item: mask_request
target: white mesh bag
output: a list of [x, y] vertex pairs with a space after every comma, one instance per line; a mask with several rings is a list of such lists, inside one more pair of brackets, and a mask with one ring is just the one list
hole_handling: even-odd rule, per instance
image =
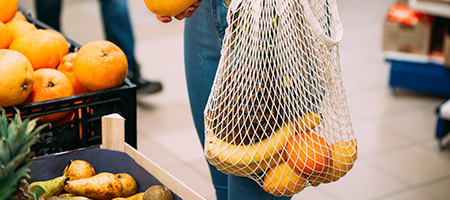
[[342, 29], [335, 0], [233, 0], [229, 6], [227, 18], [229, 26], [226, 31], [219, 66], [205, 112], [205, 154], [209, 162], [225, 173], [252, 178], [266, 191], [277, 196], [292, 196], [307, 187], [335, 181], [342, 177], [352, 168], [357, 156], [357, 144], [352, 127], [341, 76], [338, 44], [342, 36]]

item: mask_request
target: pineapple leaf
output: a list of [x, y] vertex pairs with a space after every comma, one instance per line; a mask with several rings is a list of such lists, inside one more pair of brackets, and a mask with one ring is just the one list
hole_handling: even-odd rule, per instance
[[22, 178], [24, 174], [28, 173], [29, 169], [28, 170], [29, 165], [25, 165], [12, 174], [9, 175], [5, 178], [1, 178], [0, 181], [0, 185], [3, 187], [0, 187], [0, 200], [8, 199], [12, 193], [17, 192], [17, 191], [16, 187], [15, 187], [18, 181]]
[[38, 133], [39, 133], [45, 128], [48, 126], [50, 126], [50, 124], [49, 123], [43, 124], [38, 127], [33, 130], [34, 127], [36, 126], [35, 125], [36, 125], [35, 120], [39, 120], [37, 118], [35, 119], [33, 119], [30, 123], [34, 122], [34, 125], [32, 125], [32, 126], [33, 128], [32, 128], [28, 128], [28, 129], [32, 129], [33, 131], [29, 134], [34, 135], [38, 135]]
[[12, 172], [17, 168], [23, 163], [24, 163], [28, 164], [26, 160], [29, 156], [30, 158], [30, 151], [28, 148], [28, 150], [17, 155], [8, 162], [6, 166], [6, 170], [10, 172]]
[[[0, 107], [1, 114], [0, 119], [0, 196], [0, 200], [9, 199], [14, 199], [27, 198], [30, 196], [26, 194], [28, 191], [26, 179], [30, 177], [29, 174], [30, 170], [29, 165], [33, 162], [29, 159], [32, 155], [30, 147], [35, 143], [39, 136], [39, 134], [47, 125], [47, 123], [36, 128], [38, 118], [34, 119], [27, 118], [23, 120], [20, 116], [20, 111], [16, 108], [16, 115], [10, 118], [6, 116], [6, 111]], [[37, 199], [40, 197], [32, 195]]]
[[28, 155], [30, 152], [30, 146], [31, 146], [36, 142], [37, 138], [37, 136], [35, 136], [30, 138], [29, 138], [25, 141], [22, 143], [22, 147], [20, 148], [18, 152], [26, 152]]
[[3, 179], [8, 175], [8, 171], [6, 169], [4, 165], [0, 165], [0, 180]]
[[7, 134], [6, 140], [9, 146], [11, 153], [14, 153], [18, 145], [20, 145], [21, 138], [20, 138], [18, 125], [13, 121], [11, 121], [8, 128], [8, 136]]
[[8, 126], [8, 120], [6, 116], [6, 111], [2, 108], [0, 107], [1, 114], [0, 121], [0, 137], [2, 138], [6, 138], [7, 134]]
[[3, 138], [1, 138], [0, 141], [0, 165], [6, 165], [7, 162], [11, 159], [11, 155], [10, 152], [9, 147], [5, 139]]
[[28, 127], [27, 127], [29, 119], [25, 119], [24, 121], [19, 124], [17, 131], [17, 136], [18, 137], [14, 138], [17, 142], [12, 144], [14, 145], [11, 147], [10, 145], [10, 149], [13, 156], [14, 155], [22, 152], [19, 150], [23, 148], [20, 148], [24, 146], [23, 141], [28, 141], [27, 136], [30, 134], [26, 132], [28, 129]]

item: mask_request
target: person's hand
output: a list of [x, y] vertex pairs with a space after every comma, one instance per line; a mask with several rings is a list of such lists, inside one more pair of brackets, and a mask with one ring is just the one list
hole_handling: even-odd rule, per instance
[[[182, 13], [175, 16], [173, 17], [176, 18], [178, 20], [183, 20], [183, 19], [191, 17], [202, 1], [203, 0], [200, 0], [198, 1], [192, 5], [187, 9], [183, 12]], [[164, 23], [167, 23], [172, 21], [172, 17], [168, 16], [158, 16], [157, 14], [156, 18], [160, 21]]]

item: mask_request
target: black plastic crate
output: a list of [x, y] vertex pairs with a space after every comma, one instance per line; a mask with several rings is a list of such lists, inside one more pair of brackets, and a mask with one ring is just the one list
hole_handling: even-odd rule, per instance
[[[66, 111], [74, 112], [73, 119], [64, 123], [48, 127], [42, 131], [38, 140], [31, 148], [37, 156], [49, 154], [101, 144], [101, 117], [108, 114], [117, 113], [125, 118], [125, 141], [132, 146], [136, 148], [137, 144], [136, 117], [136, 87], [127, 78], [124, 83], [119, 87], [93, 92], [45, 101], [16, 106], [20, 110], [22, 118], [35, 118], [43, 115]], [[13, 107], [9, 107], [5, 108], [8, 115], [16, 112]]]
[[[73, 112], [73, 119], [60, 124], [50, 126], [43, 130], [38, 140], [31, 148], [37, 156], [56, 153], [101, 144], [101, 117], [108, 114], [117, 113], [125, 118], [125, 141], [130, 145], [136, 148], [137, 144], [136, 117], [136, 86], [127, 78], [122, 85], [114, 88], [61, 98], [45, 101], [15, 106], [20, 110], [22, 118], [33, 118], [49, 114], [66, 111]], [[53, 29], [41, 21], [32, 17], [27, 11], [19, 7], [19, 9], [30, 22], [34, 24], [37, 28], [46, 29]], [[70, 52], [76, 52], [81, 46], [63, 34], [70, 45]], [[16, 112], [13, 107], [4, 108], [8, 114], [12, 114]]]

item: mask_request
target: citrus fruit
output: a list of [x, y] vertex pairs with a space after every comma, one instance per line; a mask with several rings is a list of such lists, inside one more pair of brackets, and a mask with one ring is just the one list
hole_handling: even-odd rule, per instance
[[77, 79], [75, 77], [73, 71], [73, 62], [77, 54], [77, 52], [74, 52], [67, 54], [61, 59], [60, 63], [56, 69], [64, 73], [69, 79], [71, 83], [74, 90], [74, 95], [76, 95], [90, 92], [89, 90], [79, 83]]
[[[25, 103], [31, 103], [38, 102], [55, 99], [59, 98], [66, 97], [73, 95], [73, 89], [69, 80], [66, 75], [56, 69], [44, 68], [35, 71], [35, 82], [33, 86], [32, 90]], [[66, 111], [42, 116], [39, 122], [45, 123], [48, 122], [55, 122], [62, 119], [71, 112], [70, 111]]]
[[5, 24], [6, 26], [12, 34], [13, 36], [13, 38], [17, 38], [25, 34], [30, 31], [35, 30], [37, 30], [36, 26], [33, 24], [27, 21], [15, 20], [11, 20], [13, 21], [10, 21]]
[[306, 176], [303, 174], [297, 171], [286, 162], [283, 162], [270, 169], [265, 175], [264, 180], [263, 189], [267, 192], [273, 194], [277, 196], [291, 196], [301, 191], [305, 188], [306, 184]]
[[18, 1], [16, 0], [0, 0], [0, 21], [5, 23], [6, 22], [10, 21], [15, 15], [17, 11], [18, 7]]
[[330, 152], [330, 147], [324, 138], [312, 132], [308, 132], [306, 133], [302, 133], [291, 138], [286, 146], [286, 153], [288, 160], [289, 164], [295, 168], [295, 169], [308, 175], [318, 174], [326, 170], [329, 165]]
[[341, 141], [331, 144], [331, 148], [332, 156], [330, 166], [326, 172], [316, 176], [314, 175], [310, 176], [310, 181], [313, 186], [317, 186], [321, 183], [325, 183], [334, 182], [338, 180], [342, 177], [347, 174], [347, 172], [351, 170], [357, 158], [357, 148], [355, 140], [349, 141]]
[[13, 40], [13, 36], [7, 27], [3, 22], [0, 22], [0, 49], [7, 49], [12, 41]]
[[14, 39], [10, 45], [9, 49], [15, 50], [20, 52], [26, 56], [32, 65], [35, 70], [43, 68], [56, 68], [60, 61], [63, 55], [63, 49], [62, 51], [60, 40], [52, 33], [48, 31], [44, 30], [32, 30], [34, 31], [29, 31], [20, 37]]
[[181, 13], [187, 9], [192, 5], [198, 1], [199, 0], [167, 0], [163, 1], [159, 0], [144, 0], [145, 3], [148, 9], [149, 10], [153, 13], [160, 16], [175, 16]]
[[62, 52], [63, 56], [69, 53], [69, 47], [67, 39], [59, 32], [51, 29], [45, 29], [45, 31], [47, 31], [54, 35], [58, 40], [60, 43], [62, 50]]
[[96, 40], [88, 43], [82, 46], [78, 51], [73, 64], [73, 70], [75, 77], [79, 83], [91, 91], [96, 91], [119, 86], [125, 80], [127, 73], [127, 66], [128, 66], [126, 57], [123, 51], [118, 46], [111, 42], [104, 40]]
[[15, 20], [23, 21], [27, 21], [26, 17], [25, 17], [21, 11], [17, 11], [15, 15], [11, 21], [17, 21]]
[[35, 78], [33, 69], [29, 61], [23, 55], [18, 52], [6, 49], [0, 49], [0, 106], [3, 107], [18, 105], [25, 101], [31, 92]]
[[68, 112], [70, 113], [68, 114], [64, 117], [63, 118], [52, 123], [52, 125], [53, 127], [64, 124], [71, 121], [75, 118], [75, 111], [72, 110]]
[[332, 156], [333, 166], [336, 171], [336, 175], [340, 176], [338, 177], [343, 177], [346, 173], [352, 169], [355, 162], [357, 158], [357, 147], [355, 139], [350, 141], [340, 141], [335, 143], [331, 145]]

